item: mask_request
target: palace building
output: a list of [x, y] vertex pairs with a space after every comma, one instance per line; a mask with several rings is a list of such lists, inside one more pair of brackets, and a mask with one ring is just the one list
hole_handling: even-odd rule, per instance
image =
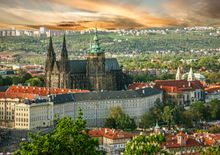
[[83, 89], [99, 91], [106, 90], [120, 90], [124, 89], [125, 85], [123, 84], [124, 78], [124, 74], [122, 73], [122, 69], [119, 65], [117, 59], [113, 58], [105, 58], [105, 54], [103, 50], [101, 50], [99, 40], [96, 31], [93, 41], [90, 45], [90, 49], [87, 53], [87, 60], [69, 60], [68, 57], [68, 51], [67, 53], [65, 35], [63, 41], [63, 45], [61, 53], [61, 58], [58, 62], [56, 59], [56, 55], [54, 51], [52, 42], [52, 38], [50, 38], [49, 47], [47, 56], [45, 69], [46, 71], [46, 87], [62, 88], [79, 89]]
[[0, 92], [0, 127], [6, 128], [27, 129], [33, 129], [39, 127], [48, 127], [53, 125], [54, 120], [56, 116], [62, 117], [69, 116], [75, 119], [78, 117], [78, 110], [81, 109], [83, 113], [83, 117], [86, 121], [88, 127], [103, 127], [105, 122], [109, 115], [109, 112], [112, 107], [121, 107], [125, 113], [135, 120], [136, 123], [138, 123], [142, 115], [155, 105], [155, 102], [158, 100], [162, 101], [162, 91], [155, 89], [150, 87], [136, 90], [118, 91], [106, 91], [90, 92], [86, 90], [58, 88], [34, 87], [26, 86], [11, 86], [4, 92]]

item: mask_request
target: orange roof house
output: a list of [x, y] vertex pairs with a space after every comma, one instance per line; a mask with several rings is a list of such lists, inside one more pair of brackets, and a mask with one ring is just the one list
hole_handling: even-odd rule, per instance
[[166, 92], [169, 93], [179, 93], [184, 91], [188, 91], [192, 90], [201, 89], [203, 90], [204, 88], [201, 82], [199, 81], [195, 81], [179, 80], [156, 80], [155, 83], [155, 88], [161, 89]]

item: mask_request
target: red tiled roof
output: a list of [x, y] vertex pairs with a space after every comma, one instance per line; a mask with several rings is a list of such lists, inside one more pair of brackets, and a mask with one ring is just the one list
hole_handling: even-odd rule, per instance
[[216, 84], [214, 85], [210, 85], [206, 87], [208, 88], [205, 88], [205, 91], [209, 93], [214, 93], [212, 92], [220, 91], [220, 84]]
[[[170, 148], [174, 148], [189, 147], [198, 146], [202, 146], [202, 144], [197, 141], [195, 140], [197, 139], [193, 139], [195, 138], [189, 135], [187, 135], [183, 133], [180, 134], [174, 135], [166, 135], [166, 142], [162, 143], [161, 147], [162, 146], [163, 147]], [[178, 135], [185, 136], [187, 137], [186, 144], [184, 145], [179, 144], [177, 141], [177, 137]]]
[[189, 91], [197, 89], [204, 89], [204, 88], [201, 82], [199, 81], [195, 81], [179, 80], [156, 80], [155, 83], [155, 88], [157, 88], [169, 93], [179, 93], [185, 91]]
[[182, 136], [183, 137], [187, 136], [185, 133], [181, 131], [181, 132], [176, 135], [178, 136]]
[[200, 140], [204, 145], [209, 146], [215, 145], [217, 142], [218, 141], [220, 140], [220, 134], [216, 134], [204, 133], [195, 133], [194, 136], [199, 139], [200, 139]]
[[89, 132], [90, 136], [95, 137], [104, 137], [115, 140], [116, 139], [132, 138], [134, 135], [128, 132], [127, 132], [120, 130], [115, 130], [107, 128], [101, 128], [99, 129], [90, 130]]
[[150, 83], [132, 83], [134, 84], [130, 84], [128, 87], [129, 90], [135, 90], [147, 87], [151, 86], [148, 84]]
[[37, 95], [36, 94], [24, 93], [12, 93], [0, 92], [0, 98], [7, 98], [16, 99], [14, 98], [23, 99], [27, 99], [31, 100], [35, 99]]
[[46, 96], [50, 94], [61, 94], [72, 93], [76, 93], [89, 92], [89, 90], [72, 89], [58, 88], [50, 88], [50, 89], [45, 87], [41, 87], [25, 86], [10, 86], [7, 90], [6, 92], [7, 94], [12, 93], [18, 93], [35, 94], [41, 96]]

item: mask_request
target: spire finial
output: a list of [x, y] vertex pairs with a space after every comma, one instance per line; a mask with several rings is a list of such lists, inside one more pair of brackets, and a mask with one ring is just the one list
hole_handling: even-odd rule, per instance
[[90, 48], [89, 53], [92, 54], [103, 53], [103, 52], [100, 47], [98, 36], [97, 32], [97, 28], [95, 28], [95, 34], [93, 40], [92, 44], [91, 42], [90, 44]]
[[55, 57], [55, 53], [53, 47], [52, 37], [50, 36], [49, 46], [48, 51], [48, 56], [51, 57]]

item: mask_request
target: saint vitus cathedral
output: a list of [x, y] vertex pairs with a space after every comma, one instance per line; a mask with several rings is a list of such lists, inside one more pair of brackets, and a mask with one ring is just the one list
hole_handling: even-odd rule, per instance
[[96, 30], [92, 43], [90, 43], [90, 47], [87, 53], [87, 59], [83, 60], [69, 60], [68, 57], [68, 51], [67, 51], [65, 35], [64, 34], [63, 44], [61, 52], [61, 57], [59, 61], [56, 60], [56, 55], [53, 48], [52, 38], [50, 37], [49, 45], [46, 62], [45, 68], [46, 76], [45, 83], [46, 81], [46, 87], [62, 88], [79, 89], [83, 89], [99, 91], [106, 90], [121, 90], [125, 88], [124, 79], [124, 75], [121, 68], [118, 63], [117, 59], [113, 58], [105, 58], [105, 54], [103, 50], [101, 50], [99, 41], [98, 36]]

